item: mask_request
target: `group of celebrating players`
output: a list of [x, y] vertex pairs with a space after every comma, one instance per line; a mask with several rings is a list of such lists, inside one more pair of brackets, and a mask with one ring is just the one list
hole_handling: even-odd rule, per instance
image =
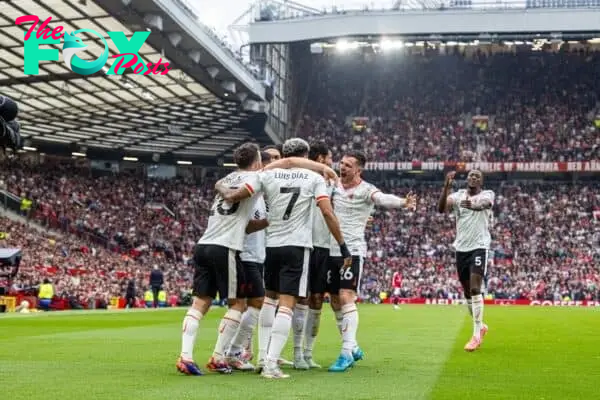
[[[205, 368], [213, 372], [230, 373], [234, 370], [257, 370], [264, 378], [279, 379], [290, 377], [281, 370], [281, 353], [293, 327], [294, 337], [294, 368], [300, 370], [320, 367], [313, 359], [313, 346], [319, 330], [324, 293], [328, 293], [342, 341], [340, 356], [328, 369], [332, 372], [344, 372], [365, 356], [357, 341], [359, 317], [356, 305], [364, 259], [367, 251], [365, 229], [374, 207], [415, 209], [417, 204], [416, 196], [410, 192], [405, 198], [383, 193], [360, 177], [366, 162], [364, 154], [358, 151], [349, 152], [339, 161], [340, 177], [331, 169], [332, 155], [326, 144], [319, 142], [311, 145], [299, 138], [288, 139], [280, 148], [273, 146], [261, 150], [253, 143], [244, 143], [233, 153], [238, 169], [218, 182], [206, 229], [194, 251], [193, 304], [184, 317], [181, 353], [176, 365], [180, 372], [190, 375], [203, 375], [192, 356], [200, 320], [208, 311], [216, 295], [228, 301], [229, 308], [221, 321], [214, 350]], [[438, 207], [441, 212], [453, 211], [457, 217], [457, 267], [473, 317], [474, 333], [464, 350], [473, 351], [479, 347], [488, 327], [482, 323], [483, 305], [481, 286], [487, 263], [487, 251], [490, 242], [487, 226], [494, 198], [493, 192], [480, 190], [483, 178], [479, 171], [471, 171], [468, 178], [469, 189], [450, 194], [454, 175], [448, 175]], [[258, 365], [251, 365], [253, 333], [258, 324]], [[489, 237], [481, 234], [484, 227]]]

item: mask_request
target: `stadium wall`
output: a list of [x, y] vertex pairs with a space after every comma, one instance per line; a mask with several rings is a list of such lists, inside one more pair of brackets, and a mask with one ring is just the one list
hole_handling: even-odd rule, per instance
[[[486, 299], [485, 304], [491, 306], [519, 306], [542, 307], [600, 307], [600, 301], [584, 300], [585, 301], [543, 300], [515, 299]], [[453, 306], [467, 305], [465, 299], [437, 299], [415, 298], [398, 298], [398, 304], [403, 305]], [[110, 309], [124, 309], [127, 305], [125, 298], [119, 297], [112, 297], [110, 300]], [[27, 300], [33, 309], [37, 304], [37, 298], [33, 296], [27, 296], [19, 295], [14, 297], [16, 306], [20, 305], [22, 301]], [[69, 310], [68, 301], [61, 299], [54, 299], [51, 308], [56, 311]], [[141, 299], [135, 304], [139, 308], [145, 308]], [[391, 297], [383, 300], [383, 304], [391, 304]]]

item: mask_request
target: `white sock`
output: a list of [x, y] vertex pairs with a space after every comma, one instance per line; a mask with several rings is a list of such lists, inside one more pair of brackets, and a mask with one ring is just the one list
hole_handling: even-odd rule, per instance
[[290, 308], [280, 306], [273, 324], [267, 358], [266, 359], [267, 365], [272, 368], [276, 367], [282, 351], [287, 341], [292, 324], [293, 312]]
[[342, 328], [343, 314], [341, 310], [337, 311], [334, 311], [335, 315], [336, 323], [336, 325], [341, 336], [342, 334]]
[[268, 348], [277, 307], [277, 300], [268, 298], [264, 298], [263, 306], [259, 314], [258, 321], [258, 339], [259, 351], [258, 360], [265, 360]]
[[187, 312], [185, 316], [183, 321], [182, 336], [182, 344], [181, 357], [186, 360], [193, 360], [193, 351], [197, 335], [200, 320], [203, 318], [203, 314], [199, 311], [191, 307]]
[[467, 307], [469, 312], [471, 316], [473, 316], [472, 299], [467, 299]]
[[311, 358], [313, 349], [314, 343], [319, 331], [321, 315], [321, 310], [310, 309], [308, 314], [305, 332], [306, 339], [305, 342], [304, 354], [305, 358]]
[[358, 311], [355, 304], [351, 303], [352, 304], [346, 304], [342, 306], [343, 321], [342, 324], [342, 352], [348, 355], [352, 355], [352, 352], [357, 345], [356, 336], [358, 325], [359, 320], [358, 315]]
[[308, 306], [306, 305], [297, 304], [294, 309], [293, 314], [292, 324], [294, 333], [294, 355], [295, 359], [299, 359], [303, 358], [303, 340], [305, 335], [305, 331], [306, 319], [308, 311]]
[[221, 321], [217, 341], [213, 353], [213, 357], [221, 359], [225, 356], [227, 348], [232, 344], [232, 340], [236, 333], [240, 324], [241, 316], [241, 312], [233, 309], [229, 309]]
[[482, 295], [472, 296], [473, 322], [473, 336], [480, 337], [480, 332], [483, 325], [483, 318], [484, 304]]
[[252, 336], [252, 333], [258, 322], [258, 318], [260, 310], [256, 308], [252, 307], [248, 307], [247, 311], [241, 316], [241, 320], [237, 331], [232, 340], [230, 348], [228, 354], [234, 356], [242, 352], [244, 344], [248, 341], [248, 338]]

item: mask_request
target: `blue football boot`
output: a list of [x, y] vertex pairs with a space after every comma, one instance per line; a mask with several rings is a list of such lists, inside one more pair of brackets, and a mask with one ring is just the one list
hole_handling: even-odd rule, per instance
[[357, 345], [357, 347], [353, 349], [352, 354], [354, 361], [364, 360], [364, 354], [363, 350], [359, 347]]
[[330, 372], [343, 372], [353, 367], [355, 361], [354, 360], [353, 356], [342, 353], [337, 359], [334, 364], [331, 365], [328, 370]]

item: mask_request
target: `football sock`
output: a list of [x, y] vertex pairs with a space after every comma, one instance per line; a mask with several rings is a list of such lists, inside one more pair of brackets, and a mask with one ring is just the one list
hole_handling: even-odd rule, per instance
[[191, 307], [187, 312], [185, 316], [183, 321], [182, 336], [182, 344], [181, 357], [186, 360], [193, 360], [193, 351], [197, 335], [200, 320], [203, 318], [203, 314], [199, 311]]
[[258, 354], [259, 360], [265, 360], [268, 348], [277, 307], [277, 300], [265, 297], [263, 306], [259, 314], [258, 323], [258, 340], [259, 352]]
[[342, 326], [342, 353], [349, 355], [352, 355], [352, 352], [357, 345], [356, 336], [358, 325], [359, 320], [358, 315], [358, 311], [355, 303], [347, 304], [342, 306], [343, 319]]
[[218, 338], [213, 353], [213, 357], [218, 358], [223, 358], [229, 345], [232, 343], [232, 340], [239, 328], [241, 317], [241, 312], [233, 309], [229, 309], [222, 319], [219, 328]]
[[473, 335], [479, 337], [480, 337], [480, 332], [483, 325], [483, 318], [484, 304], [482, 295], [472, 296], [473, 322], [473, 330], [474, 328]]
[[242, 352], [244, 345], [252, 335], [252, 333], [257, 324], [260, 311], [256, 308], [252, 307], [248, 307], [247, 311], [242, 315], [238, 330], [234, 336], [228, 354], [234, 356]]
[[287, 307], [280, 307], [273, 323], [270, 342], [266, 361], [269, 368], [273, 368], [277, 367], [282, 351], [287, 341], [292, 324], [293, 311]]
[[312, 357], [313, 346], [319, 331], [321, 315], [321, 310], [316, 310], [310, 309], [308, 314], [305, 332], [306, 337], [304, 353], [304, 356], [308, 358]]
[[293, 313], [292, 324], [294, 335], [294, 355], [295, 359], [303, 358], [303, 341], [305, 334], [305, 329], [306, 319], [308, 311], [308, 305], [297, 304], [294, 309]]

